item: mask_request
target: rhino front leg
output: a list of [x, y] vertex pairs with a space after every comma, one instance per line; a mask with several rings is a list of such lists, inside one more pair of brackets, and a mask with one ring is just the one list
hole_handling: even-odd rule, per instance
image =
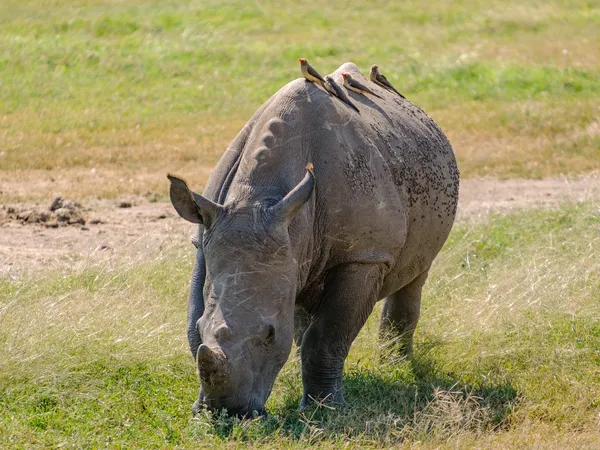
[[342, 392], [342, 376], [344, 363], [352, 343], [367, 319], [377, 300], [383, 278], [383, 267], [371, 264], [345, 264], [335, 269], [328, 275], [322, 296], [316, 303], [316, 310], [312, 312], [313, 320], [304, 335], [301, 349], [303, 386], [304, 392], [299, 409], [305, 408], [312, 401], [322, 401], [335, 403], [347, 406]]
[[380, 341], [397, 350], [403, 355], [408, 356], [412, 351], [413, 336], [420, 316], [420, 309], [422, 288], [428, 276], [428, 271], [426, 271], [418, 276], [409, 284], [385, 299], [382, 310], [380, 322], [379, 333]]

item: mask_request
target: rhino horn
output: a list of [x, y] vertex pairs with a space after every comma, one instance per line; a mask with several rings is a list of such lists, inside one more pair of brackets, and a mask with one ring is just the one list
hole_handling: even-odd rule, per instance
[[289, 222], [309, 200], [312, 194], [314, 186], [314, 171], [313, 164], [309, 163], [306, 167], [307, 172], [303, 179], [281, 200], [277, 204], [272, 207], [273, 212], [275, 216], [280, 218]]
[[201, 380], [211, 386], [217, 386], [223, 383], [229, 374], [229, 365], [226, 356], [221, 349], [215, 348], [211, 348], [205, 344], [201, 344], [197, 353], [197, 363]]

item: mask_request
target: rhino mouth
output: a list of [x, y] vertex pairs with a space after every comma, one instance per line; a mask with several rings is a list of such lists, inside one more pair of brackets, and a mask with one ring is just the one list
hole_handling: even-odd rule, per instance
[[243, 406], [235, 406], [227, 405], [227, 402], [218, 400], [214, 402], [208, 401], [203, 394], [200, 394], [198, 398], [192, 406], [192, 414], [195, 416], [200, 414], [202, 410], [206, 409], [218, 415], [223, 409], [226, 409], [229, 416], [241, 419], [250, 419], [261, 416], [265, 417], [268, 415], [263, 402], [260, 402], [257, 396], [253, 395], [253, 399]]
[[204, 362], [199, 365], [201, 387], [199, 395], [192, 407], [192, 413], [197, 416], [204, 408], [218, 415], [224, 408], [230, 417], [251, 418], [266, 415], [265, 403], [270, 391], [265, 395], [261, 387], [251, 388], [254, 376], [238, 385], [232, 385], [229, 378], [231, 374], [226, 364], [224, 374], [223, 362], [219, 356], [219, 352], [211, 352], [206, 355], [212, 356], [217, 355], [216, 362], [209, 358], [209, 363]]

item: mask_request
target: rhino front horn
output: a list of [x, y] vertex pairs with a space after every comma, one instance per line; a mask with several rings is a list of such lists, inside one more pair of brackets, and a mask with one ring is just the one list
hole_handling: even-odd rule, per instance
[[212, 349], [204, 343], [199, 348], [197, 354], [197, 363], [201, 380], [211, 386], [218, 386], [226, 379], [229, 374], [229, 368], [226, 356], [221, 349]]

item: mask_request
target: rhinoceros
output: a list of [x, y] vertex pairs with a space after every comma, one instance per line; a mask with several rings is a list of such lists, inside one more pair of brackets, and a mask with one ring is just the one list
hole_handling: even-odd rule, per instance
[[303, 78], [291, 82], [274, 94], [252, 117], [229, 146], [210, 177], [202, 196], [189, 190], [184, 180], [171, 175], [170, 198], [179, 216], [199, 226], [193, 241], [197, 249], [188, 302], [188, 341], [199, 371], [200, 393], [193, 407], [226, 408], [231, 414], [265, 413], [265, 404], [278, 373], [289, 356], [294, 340], [300, 349], [303, 390], [301, 409], [312, 401], [327, 401], [347, 406], [342, 391], [343, 366], [351, 345], [378, 301], [384, 299], [380, 323], [381, 334], [397, 336], [402, 351], [409, 352], [420, 312], [421, 292], [431, 266], [453, 226], [458, 197], [459, 175], [451, 144], [435, 122], [411, 102], [368, 82], [353, 63], [346, 63], [330, 76], [342, 85], [342, 72], [346, 72], [378, 93], [383, 99], [348, 93], [359, 108], [359, 113]]

